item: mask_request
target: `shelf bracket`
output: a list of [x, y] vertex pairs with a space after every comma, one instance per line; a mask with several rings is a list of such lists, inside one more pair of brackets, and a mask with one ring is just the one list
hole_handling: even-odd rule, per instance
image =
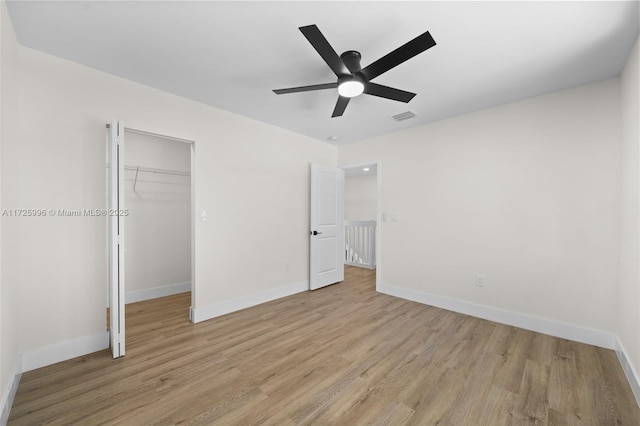
[[134, 192], [136, 187], [139, 171], [140, 167], [138, 166], [137, 165], [133, 186], [133, 187]]

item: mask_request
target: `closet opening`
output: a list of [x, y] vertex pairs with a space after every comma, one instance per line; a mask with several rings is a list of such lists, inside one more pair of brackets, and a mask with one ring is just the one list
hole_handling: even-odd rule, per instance
[[[174, 315], [189, 323], [191, 308], [196, 303], [193, 285], [194, 259], [193, 235], [194, 231], [192, 164], [194, 153], [194, 142], [122, 127], [123, 136], [118, 145], [119, 178], [110, 184], [110, 191], [115, 191], [121, 197], [119, 211], [123, 213], [119, 220], [115, 245], [123, 247], [118, 268], [123, 284], [115, 300], [120, 300], [117, 307], [115, 301], [107, 310], [107, 329], [111, 328], [108, 320], [115, 318], [109, 314], [110, 308], [125, 312], [125, 316], [118, 323], [120, 349], [114, 357], [124, 355], [125, 333], [128, 347], [145, 338], [146, 331], [162, 326], [163, 320]], [[110, 279], [110, 290], [114, 286]]]
[[125, 303], [128, 304], [191, 291], [191, 144], [125, 129], [124, 172], [125, 210], [129, 213], [125, 218]]

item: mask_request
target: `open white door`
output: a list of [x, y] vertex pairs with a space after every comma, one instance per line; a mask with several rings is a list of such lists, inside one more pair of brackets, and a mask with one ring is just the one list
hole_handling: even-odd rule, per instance
[[336, 283], [344, 280], [344, 207], [344, 170], [336, 168], [317, 164], [311, 164], [310, 252], [310, 289], [312, 290]]
[[125, 347], [124, 268], [124, 218], [119, 213], [124, 210], [124, 164], [123, 160], [124, 140], [124, 126], [122, 122], [115, 120], [110, 125], [108, 136], [109, 194], [107, 215], [109, 223], [109, 272], [110, 342], [113, 357], [116, 358], [125, 355]]

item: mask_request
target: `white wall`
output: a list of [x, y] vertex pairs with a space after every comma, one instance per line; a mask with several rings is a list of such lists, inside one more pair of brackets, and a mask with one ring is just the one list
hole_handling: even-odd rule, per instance
[[[126, 303], [130, 303], [178, 293], [190, 290], [191, 274], [191, 196], [190, 176], [154, 173], [138, 171], [136, 180], [136, 171], [125, 170], [125, 208], [129, 214], [125, 217], [126, 244], [125, 263]], [[191, 145], [182, 142], [131, 132], [125, 132], [124, 164], [144, 168], [190, 172]]]
[[345, 176], [345, 220], [376, 220], [377, 208], [377, 175], [355, 175], [355, 176]]
[[[9, 406], [19, 378], [20, 369], [19, 328], [18, 311], [20, 307], [18, 297], [17, 264], [16, 248], [19, 243], [16, 230], [10, 217], [2, 216], [0, 220], [1, 243], [0, 248], [0, 396], [0, 425], [7, 419]], [[12, 163], [17, 130], [16, 128], [18, 100], [18, 45], [4, 0], [0, 4], [0, 106], [1, 110], [0, 115], [0, 210], [8, 208], [17, 190], [18, 181], [16, 176], [10, 174], [16, 171], [16, 165]]]
[[[122, 119], [128, 127], [196, 141], [194, 175], [196, 210], [208, 210], [208, 221], [195, 223], [195, 290], [198, 310], [205, 310], [221, 302], [274, 294], [281, 290], [304, 289], [308, 274], [309, 161], [336, 165], [337, 148], [278, 128], [112, 76], [26, 48], [21, 48], [21, 73], [20, 140], [16, 144], [21, 184], [18, 206], [41, 208], [88, 208], [105, 205], [105, 123], [114, 118]], [[16, 249], [21, 256], [21, 349], [25, 354], [25, 368], [32, 368], [59, 346], [88, 348], [96, 343], [104, 331], [104, 303], [106, 299], [106, 219], [48, 216], [28, 221], [20, 236], [22, 245]], [[285, 270], [285, 262], [289, 262], [291, 270]]]
[[[539, 320], [582, 327], [587, 333], [592, 329], [604, 332], [604, 340], [612, 340], [615, 323], [618, 248], [620, 148], [620, 110], [617, 78], [530, 99], [398, 132], [339, 148], [340, 164], [351, 164], [375, 158], [381, 160], [382, 180], [382, 212], [397, 215], [399, 223], [385, 222], [381, 226], [382, 252], [379, 261], [382, 284], [393, 286], [400, 292], [418, 297], [434, 295], [441, 301], [482, 311], [482, 305], [498, 312], [507, 311]], [[476, 273], [483, 275], [485, 287], [474, 286]]]
[[620, 86], [622, 105], [622, 199], [620, 269], [620, 281], [617, 302], [617, 333], [631, 369], [635, 371], [635, 387], [636, 397], [640, 404], [640, 388], [638, 384], [640, 377], [640, 254], [639, 246], [640, 230], [640, 137], [639, 123], [640, 111], [639, 105], [640, 91], [639, 47], [637, 41], [620, 80]]

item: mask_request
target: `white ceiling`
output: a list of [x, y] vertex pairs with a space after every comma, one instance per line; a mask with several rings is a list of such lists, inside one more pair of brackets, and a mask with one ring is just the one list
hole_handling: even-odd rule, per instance
[[[639, 31], [639, 1], [567, 2], [457, 2], [306, 2], [122, 1], [47, 1], [8, 1], [8, 5], [19, 43], [75, 62], [322, 140], [339, 145], [517, 100], [619, 75]], [[352, 99], [343, 117], [330, 118], [338, 95], [336, 89], [275, 96], [273, 89], [332, 82], [336, 77], [300, 32], [297, 27], [316, 23], [338, 54], [346, 50], [360, 50], [364, 67], [428, 29], [438, 45], [376, 78], [375, 82], [419, 94], [408, 104], [365, 95]], [[391, 116], [409, 110], [418, 117], [402, 122], [392, 121]]]

